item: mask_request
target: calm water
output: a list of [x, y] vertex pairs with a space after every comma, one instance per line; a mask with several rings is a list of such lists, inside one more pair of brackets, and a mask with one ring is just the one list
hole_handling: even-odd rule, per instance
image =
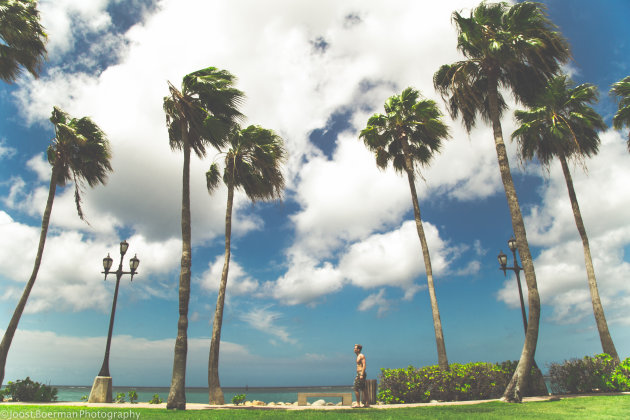
[[[258, 400], [266, 403], [273, 402], [285, 402], [292, 403], [297, 401], [297, 392], [353, 392], [352, 386], [330, 386], [326, 387], [278, 387], [274, 388], [260, 387], [238, 388], [223, 388], [226, 403], [230, 403], [232, 398], [236, 395], [241, 394], [246, 394], [249, 401]], [[128, 403], [128, 391], [135, 390], [138, 395], [138, 402], [147, 402], [151, 400], [154, 394], [158, 394], [165, 403], [168, 397], [169, 387], [119, 387], [113, 386], [113, 397], [115, 398], [117, 393], [126, 393], [125, 399]], [[89, 396], [91, 386], [55, 386], [58, 390], [58, 401], [80, 401], [83, 396]], [[186, 400], [190, 403], [197, 403], [208, 404], [208, 392], [207, 388], [186, 388]], [[328, 402], [337, 403], [342, 400], [339, 398], [331, 398]], [[310, 403], [320, 398], [309, 399]]]

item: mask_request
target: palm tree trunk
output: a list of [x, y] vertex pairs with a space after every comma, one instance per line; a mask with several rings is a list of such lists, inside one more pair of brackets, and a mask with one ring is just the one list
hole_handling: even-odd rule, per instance
[[423, 227], [414, 179], [413, 165], [409, 156], [407, 142], [403, 141], [403, 148], [405, 155], [405, 160], [406, 170], [410, 187], [417, 231], [420, 241], [423, 254], [432, 311], [438, 358], [438, 364], [441, 370], [448, 370], [449, 366], [446, 351], [439, 309], [434, 287], [430, 254]]
[[209, 398], [209, 404], [220, 405], [224, 404], [224, 395], [220, 385], [219, 374], [219, 353], [224, 304], [231, 252], [231, 225], [234, 191], [234, 187], [233, 183], [228, 183], [228, 192], [225, 221], [225, 256], [215, 312], [214, 317], [209, 357], [208, 372]]
[[586, 270], [594, 314], [599, 334], [603, 352], [608, 354], [619, 364], [620, 359], [610, 334], [599, 294], [592, 260], [588, 238], [582, 218], [568, 165], [564, 156], [560, 156], [560, 160], [566, 183], [576, 225], [582, 241]]
[[184, 159], [182, 182], [182, 214], [181, 218], [182, 238], [182, 251], [179, 284], [179, 310], [178, 331], [175, 344], [172, 380], [167, 401], [167, 409], [186, 409], [185, 383], [187, 352], [187, 344], [188, 310], [190, 294], [191, 264], [191, 228], [189, 174], [190, 170], [190, 157], [191, 151], [185, 126], [183, 124], [182, 131]]
[[534, 267], [526, 235], [526, 231], [510, 169], [508, 157], [503, 138], [499, 114], [497, 77], [490, 75], [488, 85], [488, 91], [489, 107], [499, 167], [512, 222], [512, 226], [521, 260], [528, 290], [529, 316], [528, 325], [523, 348], [516, 370], [502, 397], [503, 401], [514, 402], [521, 402], [524, 390], [526, 389], [528, 377], [533, 363], [538, 338], [540, 314], [540, 301]]
[[0, 344], [0, 388], [4, 379], [7, 356], [17, 327], [26, 305], [27, 301], [35, 282], [42, 259], [53, 204], [56, 191], [56, 181], [58, 174], [58, 170], [54, 165], [52, 169], [48, 198], [43, 215], [39, 243], [32, 273], [30, 278], [26, 285], [20, 300], [18, 303]]

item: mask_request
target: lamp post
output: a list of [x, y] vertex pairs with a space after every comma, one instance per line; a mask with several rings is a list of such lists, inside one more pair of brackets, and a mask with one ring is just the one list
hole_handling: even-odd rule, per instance
[[120, 243], [120, 260], [118, 268], [115, 272], [109, 272], [112, 266], [113, 260], [108, 254], [103, 260], [103, 265], [104, 271], [101, 273], [105, 274], [104, 280], [106, 280], [108, 274], [116, 274], [116, 281], [111, 312], [104, 359], [98, 375], [95, 379], [89, 398], [88, 402], [112, 402], [112, 385], [111, 376], [109, 370], [109, 359], [112, 335], [118, 294], [120, 280], [124, 274], [130, 274], [132, 281], [139, 264], [139, 259], [135, 256], [129, 260], [130, 271], [123, 271], [123, 258], [128, 249], [129, 245], [125, 240]]
[[518, 288], [521, 306], [524, 329], [525, 333], [527, 332], [527, 319], [525, 309], [520, 277], [519, 272], [524, 269], [519, 266], [517, 260], [516, 255], [516, 251], [517, 247], [515, 237], [511, 237], [508, 241], [508, 246], [511, 251], [513, 255], [513, 267], [507, 267], [507, 256], [501, 251], [497, 258], [500, 264], [500, 268], [506, 277], [506, 270], [514, 271], [516, 277]]

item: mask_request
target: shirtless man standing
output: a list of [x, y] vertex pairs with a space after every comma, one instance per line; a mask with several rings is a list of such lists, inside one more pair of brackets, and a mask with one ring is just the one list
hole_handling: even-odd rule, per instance
[[357, 356], [356, 362], [357, 366], [357, 374], [355, 379], [353, 388], [355, 392], [357, 406], [360, 408], [361, 404], [360, 396], [362, 391], [364, 407], [369, 407], [369, 403], [367, 394], [366, 383], [366, 358], [362, 353], [361, 355], [362, 347], [360, 344], [355, 344], [354, 348], [354, 352]]

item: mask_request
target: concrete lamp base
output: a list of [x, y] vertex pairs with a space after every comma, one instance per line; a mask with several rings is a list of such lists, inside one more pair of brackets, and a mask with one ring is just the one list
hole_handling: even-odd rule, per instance
[[112, 377], [97, 376], [94, 381], [89, 397], [88, 402], [91, 403], [112, 403]]

